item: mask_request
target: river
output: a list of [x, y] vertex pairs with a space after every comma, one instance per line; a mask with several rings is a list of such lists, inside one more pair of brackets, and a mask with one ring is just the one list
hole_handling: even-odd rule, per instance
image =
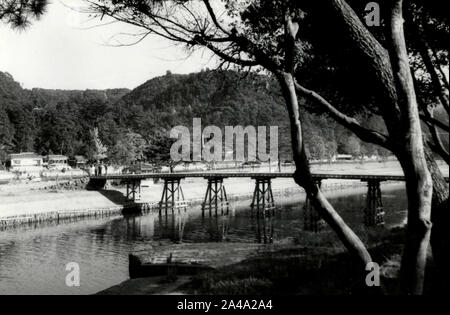
[[[164, 243], [177, 242], [276, 242], [307, 244], [312, 241], [340, 244], [334, 234], [326, 227], [318, 233], [304, 231], [303, 201], [294, 197], [278, 200], [275, 215], [269, 219], [258, 218], [252, 214], [248, 200], [235, 202], [227, 212], [215, 214], [204, 213], [197, 207], [188, 209], [186, 213], [162, 215], [155, 213], [138, 216], [124, 217], [120, 216], [98, 219], [92, 219], [66, 223], [49, 223], [0, 231], [0, 294], [92, 294], [122, 282], [128, 279], [128, 254], [134, 250], [152, 242]], [[363, 224], [363, 209], [365, 205], [365, 188], [356, 188], [346, 191], [328, 193], [331, 202], [343, 217], [365, 242], [370, 242], [375, 237], [377, 231], [401, 224], [406, 216], [406, 198], [402, 186], [382, 187], [386, 224], [384, 228], [365, 228]], [[81, 287], [66, 287], [65, 280], [67, 274], [66, 265], [70, 262], [76, 262], [80, 265]]]

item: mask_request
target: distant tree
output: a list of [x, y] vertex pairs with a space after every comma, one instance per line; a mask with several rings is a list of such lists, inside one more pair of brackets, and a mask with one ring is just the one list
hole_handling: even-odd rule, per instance
[[4, 108], [0, 107], [0, 144], [1, 148], [0, 150], [5, 150], [10, 147], [12, 147], [13, 134], [14, 130], [11, 124], [8, 116]]
[[91, 154], [91, 158], [94, 160], [103, 160], [107, 158], [107, 152], [108, 150], [106, 146], [104, 146], [99, 136], [98, 129], [99, 128], [94, 128], [91, 132], [91, 138], [93, 146], [92, 149]]
[[[114, 116], [115, 113], [109, 109], [108, 113], [103, 115], [98, 118], [97, 123], [98, 128], [100, 137], [103, 141], [103, 142], [107, 147], [111, 147], [115, 145], [115, 144], [122, 136], [128, 132], [128, 129], [120, 128], [115, 119]], [[140, 130], [138, 129], [135, 131], [140, 132]]]
[[136, 162], [144, 160], [145, 156], [144, 152], [146, 151], [147, 147], [147, 142], [140, 134], [129, 131], [125, 135], [120, 138], [117, 142], [110, 150], [108, 156], [109, 160], [116, 164], [123, 165], [130, 165]]
[[310, 154], [314, 159], [321, 160], [326, 156], [326, 149], [325, 144], [323, 139], [320, 135], [316, 134], [313, 134], [307, 142], [307, 146]]
[[146, 160], [158, 166], [167, 166], [172, 168], [177, 164], [171, 159], [170, 154], [170, 149], [175, 140], [170, 138], [168, 130], [160, 129], [161, 130], [156, 130], [149, 140], [147, 148], [145, 153], [146, 157]]
[[31, 111], [23, 107], [14, 107], [9, 110], [10, 117], [10, 121], [14, 126], [15, 131], [13, 140], [14, 149], [19, 152], [33, 151], [34, 146], [35, 134], [35, 126], [33, 114]]
[[329, 161], [331, 162], [332, 158], [337, 154], [337, 145], [335, 141], [333, 140], [329, 140], [331, 141], [327, 141], [325, 145], [326, 150], [326, 154]]
[[346, 139], [344, 148], [344, 152], [341, 153], [343, 153], [350, 154], [355, 157], [359, 157], [361, 154], [361, 145], [360, 141], [357, 137], [353, 135]]
[[34, 145], [38, 153], [46, 155], [51, 151], [70, 156], [72, 156], [78, 153], [77, 138], [77, 129], [78, 124], [75, 119], [74, 115], [71, 111], [71, 107], [66, 103], [59, 103], [54, 107], [50, 107], [42, 110], [34, 111], [36, 118], [40, 127], [36, 137]]
[[47, 0], [0, 0], [0, 21], [10, 25], [15, 28], [22, 28], [26, 27], [30, 25], [32, 19], [39, 19], [45, 12], [48, 2]]

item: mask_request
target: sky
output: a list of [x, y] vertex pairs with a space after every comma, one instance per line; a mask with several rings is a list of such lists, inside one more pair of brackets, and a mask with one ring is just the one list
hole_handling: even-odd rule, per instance
[[30, 27], [23, 31], [13, 30], [5, 24], [0, 24], [0, 71], [10, 73], [24, 88], [79, 89], [134, 88], [148, 80], [154, 77], [163, 75], [169, 70], [173, 73], [187, 73], [196, 72], [208, 67], [214, 67], [215, 63], [208, 52], [197, 52], [188, 58], [188, 53], [180, 46], [174, 46], [171, 42], [155, 37], [148, 37], [136, 46], [118, 47], [113, 44], [131, 42], [131, 38], [116, 37], [121, 33], [130, 33], [138, 31], [135, 27], [119, 23], [96, 27], [105, 22], [91, 21], [88, 16], [70, 8], [83, 2], [76, 0], [52, 0], [47, 12], [39, 21], [34, 21]]

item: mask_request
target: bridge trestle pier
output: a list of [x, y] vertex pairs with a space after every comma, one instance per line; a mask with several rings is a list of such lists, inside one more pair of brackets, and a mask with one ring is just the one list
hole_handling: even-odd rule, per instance
[[129, 179], [127, 180], [126, 181], [126, 199], [129, 201], [133, 201], [133, 202], [137, 201], [141, 199], [141, 179]]
[[256, 209], [259, 215], [260, 210], [264, 214], [267, 212], [274, 214], [275, 209], [275, 205], [274, 200], [272, 189], [272, 177], [257, 176], [251, 178], [255, 180], [255, 187], [252, 200], [251, 207], [252, 209]]
[[210, 211], [213, 208], [217, 210], [220, 206], [223, 210], [224, 207], [227, 208], [229, 204], [228, 202], [226, 190], [223, 181], [225, 177], [219, 176], [220, 177], [213, 176], [215, 177], [203, 177], [208, 180], [207, 190], [206, 191], [204, 200], [202, 204], [202, 211], [209, 207]]
[[[319, 213], [314, 207], [311, 202], [309, 197], [306, 194], [305, 203], [305, 204], [303, 208], [304, 218], [304, 229], [307, 231], [313, 232], [317, 232], [321, 231], [324, 227], [326, 225], [324, 220], [321, 217]], [[314, 180], [319, 189], [321, 189], [322, 183], [322, 179], [318, 178]]]
[[174, 209], [187, 208], [187, 203], [185, 200], [184, 194], [181, 185], [181, 180], [185, 177], [166, 177], [168, 178], [163, 178], [164, 182], [163, 190], [161, 199], [159, 205], [160, 213], [164, 207], [166, 213], [169, 208], [173, 210]]
[[381, 180], [377, 179], [369, 179], [363, 181], [367, 181], [367, 185], [368, 189], [366, 199], [366, 207], [364, 210], [364, 224], [367, 226], [380, 226], [384, 225], [384, 215], [385, 213], [383, 207], [382, 199], [382, 195], [380, 185]]

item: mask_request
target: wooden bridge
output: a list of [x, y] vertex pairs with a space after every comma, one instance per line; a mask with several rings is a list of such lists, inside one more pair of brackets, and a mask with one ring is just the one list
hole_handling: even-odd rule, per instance
[[[153, 173], [131, 174], [115, 174], [90, 177], [90, 186], [102, 189], [108, 180], [119, 180], [126, 185], [126, 199], [132, 201], [139, 201], [141, 194], [141, 181], [149, 179], [160, 179], [164, 181], [163, 191], [160, 202], [160, 211], [187, 206], [181, 183], [184, 178], [204, 178], [207, 182], [207, 188], [201, 209], [223, 207], [228, 205], [227, 195], [223, 179], [232, 178], [250, 178], [256, 181], [251, 206], [259, 213], [272, 215], [274, 211], [275, 205], [272, 189], [272, 180], [276, 178], [293, 178], [293, 173], [287, 172], [273, 173], [251, 172], [193, 172], [191, 173]], [[368, 188], [364, 218], [364, 223], [368, 226], [375, 226], [384, 224], [384, 215], [380, 183], [386, 181], [405, 181], [404, 176], [398, 175], [339, 174], [326, 173], [316, 173], [312, 175], [316, 183], [320, 187], [323, 180], [331, 179], [350, 180], [359, 180], [367, 183]], [[320, 225], [320, 218], [307, 198], [305, 204], [305, 228], [312, 230], [318, 230]]]
[[[107, 180], [129, 180], [140, 179], [138, 180], [152, 179], [188, 178], [211, 178], [215, 177], [230, 178], [254, 178], [258, 177], [271, 178], [293, 178], [293, 172], [212, 172], [188, 172], [184, 173], [180, 172], [181, 173], [152, 173], [130, 174], [116, 174], [96, 176], [91, 176], [90, 179]], [[365, 181], [371, 179], [383, 181], [404, 181], [404, 175], [379, 175], [357, 174], [344, 174], [322, 173], [315, 173], [311, 175], [316, 179], [331, 179], [354, 180], [360, 180]]]

